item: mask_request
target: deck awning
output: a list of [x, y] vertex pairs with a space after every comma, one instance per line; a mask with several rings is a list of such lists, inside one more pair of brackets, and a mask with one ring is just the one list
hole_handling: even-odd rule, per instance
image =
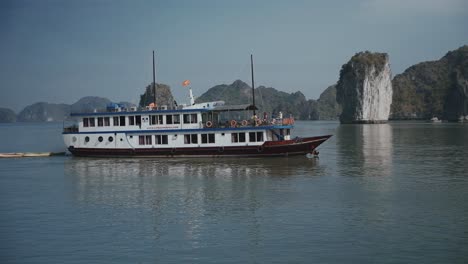
[[257, 110], [259, 109], [255, 106], [250, 104], [244, 104], [240, 105], [226, 105], [214, 107], [214, 108], [210, 110], [220, 112], [231, 111], [238, 111], [253, 110]]

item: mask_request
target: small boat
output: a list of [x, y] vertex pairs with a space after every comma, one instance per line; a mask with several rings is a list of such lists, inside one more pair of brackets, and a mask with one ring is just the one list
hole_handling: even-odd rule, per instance
[[433, 117], [433, 119], [432, 117], [430, 121], [434, 123], [439, 123], [443, 121], [437, 118], [438, 117]]
[[19, 152], [17, 153], [0, 153], [0, 158], [11, 158], [30, 157], [41, 157], [58, 156], [62, 156], [66, 154], [65, 152], [34, 152], [36, 153], [31, 152], [21, 153], [23, 152]]
[[[195, 103], [189, 81], [183, 81], [182, 86], [189, 86], [190, 105], [163, 105], [159, 106], [153, 103], [139, 109], [135, 108], [126, 109], [122, 106], [111, 104], [105, 112], [82, 113], [72, 113], [71, 117], [78, 118], [78, 124], [65, 128], [62, 132], [65, 144], [70, 153], [76, 156], [93, 157], [242, 157], [257, 157], [303, 155], [314, 152], [317, 147], [331, 137], [330, 135], [303, 137], [291, 137], [295, 121], [292, 116], [284, 117], [282, 113], [278, 112], [277, 118], [269, 118], [269, 113], [263, 113], [262, 117], [257, 116], [258, 109], [255, 105], [253, 69], [253, 58], [251, 55], [253, 104], [233, 105], [225, 105], [225, 101], [218, 101], [199, 103]], [[153, 76], [154, 102], [156, 102], [156, 94], [154, 64], [154, 51], [153, 54]]]
[[0, 158], [19, 158], [24, 156], [24, 153], [0, 153]]

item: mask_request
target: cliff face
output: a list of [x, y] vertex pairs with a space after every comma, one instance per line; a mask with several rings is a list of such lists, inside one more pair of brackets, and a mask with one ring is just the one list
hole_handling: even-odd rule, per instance
[[14, 111], [10, 109], [6, 108], [0, 108], [0, 123], [11, 123], [16, 121], [16, 115]]
[[340, 74], [340, 78], [337, 85], [337, 100], [343, 108], [340, 118], [340, 123], [377, 123], [386, 122], [389, 116], [393, 93], [388, 55], [384, 53], [379, 53], [361, 52], [353, 56], [349, 62], [343, 65]]
[[459, 116], [468, 114], [468, 46], [466, 45], [456, 50], [449, 52], [440, 60], [420, 63], [410, 67], [401, 74], [395, 76], [393, 80], [394, 95], [393, 102], [391, 109], [393, 119], [429, 119], [435, 116], [447, 120], [456, 120]]
[[[156, 95], [157, 93], [156, 104], [159, 106], [163, 105], [172, 106], [174, 103], [174, 99], [169, 86], [164, 84], [160, 84], [156, 83]], [[144, 107], [154, 102], [154, 92], [152, 84], [151, 84], [146, 87], [144, 94], [141, 95], [140, 98], [139, 106]]]

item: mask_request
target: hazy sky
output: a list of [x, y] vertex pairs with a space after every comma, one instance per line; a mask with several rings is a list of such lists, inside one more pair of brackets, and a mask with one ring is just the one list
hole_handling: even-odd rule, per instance
[[112, 100], [138, 102], [139, 96], [152, 79], [152, 49], [156, 51], [157, 81], [170, 85], [173, 93], [180, 102], [188, 101], [187, 92], [180, 84], [185, 79], [191, 80], [194, 93], [200, 95], [212, 86], [240, 79], [250, 84], [250, 54], [254, 54], [256, 86], [266, 85], [288, 92], [302, 91], [308, 99], [316, 99], [325, 88], [337, 81], [341, 65], [347, 62], [354, 53], [366, 50], [389, 53], [393, 75], [400, 73], [413, 64], [423, 61], [440, 59], [447, 52], [468, 43], [468, 0], [409, 0], [303, 1], [205, 0], [131, 1], [100, 0], [94, 1], [2, 0], [0, 4], [0, 107], [9, 107], [18, 112], [25, 106], [38, 101], [72, 103], [84, 96], [90, 95], [106, 97]]

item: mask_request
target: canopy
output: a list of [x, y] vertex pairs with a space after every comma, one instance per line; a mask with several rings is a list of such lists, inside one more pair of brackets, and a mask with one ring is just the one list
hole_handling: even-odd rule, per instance
[[225, 111], [238, 111], [253, 110], [257, 110], [259, 109], [255, 106], [250, 104], [243, 104], [241, 105], [227, 105], [217, 106], [212, 109], [212, 111], [224, 112]]

